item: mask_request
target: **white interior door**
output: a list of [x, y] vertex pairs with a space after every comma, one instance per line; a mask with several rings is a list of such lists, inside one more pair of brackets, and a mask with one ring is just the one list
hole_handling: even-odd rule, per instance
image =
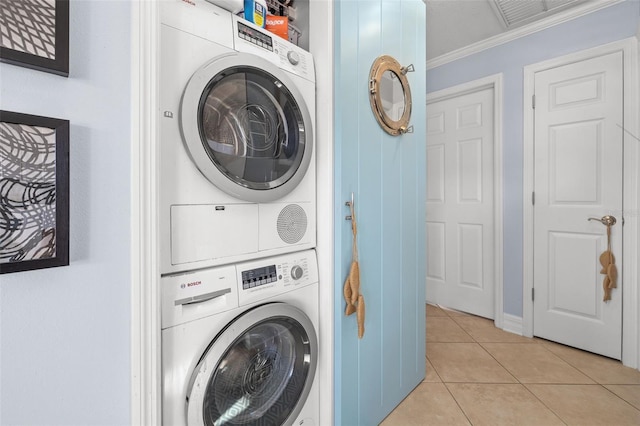
[[618, 216], [618, 223], [612, 227], [611, 243], [618, 271], [622, 271], [622, 229], [621, 218], [623, 195], [623, 136], [622, 132], [623, 94], [622, 53], [619, 52], [535, 73], [534, 144], [534, 335], [618, 359], [621, 355], [622, 290], [614, 288], [611, 301], [603, 302], [603, 277], [599, 257], [607, 247], [606, 227], [597, 221], [587, 220], [608, 215]]
[[489, 318], [494, 317], [494, 210], [493, 176], [494, 142], [494, 94], [493, 87], [427, 105], [427, 213], [426, 217], [427, 241], [427, 301]]

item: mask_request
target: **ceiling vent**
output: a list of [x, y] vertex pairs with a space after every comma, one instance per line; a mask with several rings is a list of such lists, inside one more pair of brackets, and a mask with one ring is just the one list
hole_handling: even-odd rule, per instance
[[498, 17], [503, 23], [507, 29], [518, 27], [534, 21], [536, 21], [561, 11], [587, 2], [589, 0], [490, 0], [489, 2], [492, 6]]

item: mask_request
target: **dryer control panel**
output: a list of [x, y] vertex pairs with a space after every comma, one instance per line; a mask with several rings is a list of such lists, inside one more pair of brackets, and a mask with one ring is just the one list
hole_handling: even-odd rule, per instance
[[270, 51], [273, 51], [273, 36], [269, 35], [257, 30], [242, 22], [238, 21], [237, 25], [238, 27], [237, 34], [239, 38], [245, 40]]
[[288, 254], [254, 261], [246, 262], [236, 265], [239, 286], [238, 291], [239, 302], [240, 306], [259, 301], [299, 288], [318, 282], [316, 254], [313, 249], [301, 252]]
[[237, 51], [257, 55], [273, 63], [282, 69], [312, 82], [315, 82], [314, 60], [312, 54], [284, 39], [239, 17], [234, 15], [232, 16], [233, 24], [234, 49]]

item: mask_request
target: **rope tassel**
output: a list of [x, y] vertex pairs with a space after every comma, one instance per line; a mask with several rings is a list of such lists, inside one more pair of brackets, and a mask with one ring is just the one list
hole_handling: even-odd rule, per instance
[[612, 289], [617, 287], [617, 278], [618, 272], [615, 263], [615, 258], [611, 250], [611, 225], [607, 224], [607, 249], [601, 254], [599, 259], [602, 266], [600, 273], [605, 275], [603, 282], [603, 301], [611, 300], [611, 293]]

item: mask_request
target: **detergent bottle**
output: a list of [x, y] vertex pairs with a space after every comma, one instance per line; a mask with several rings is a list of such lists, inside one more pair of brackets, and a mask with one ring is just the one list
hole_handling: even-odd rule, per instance
[[244, 18], [260, 27], [264, 28], [266, 23], [267, 9], [266, 0], [244, 0]]

